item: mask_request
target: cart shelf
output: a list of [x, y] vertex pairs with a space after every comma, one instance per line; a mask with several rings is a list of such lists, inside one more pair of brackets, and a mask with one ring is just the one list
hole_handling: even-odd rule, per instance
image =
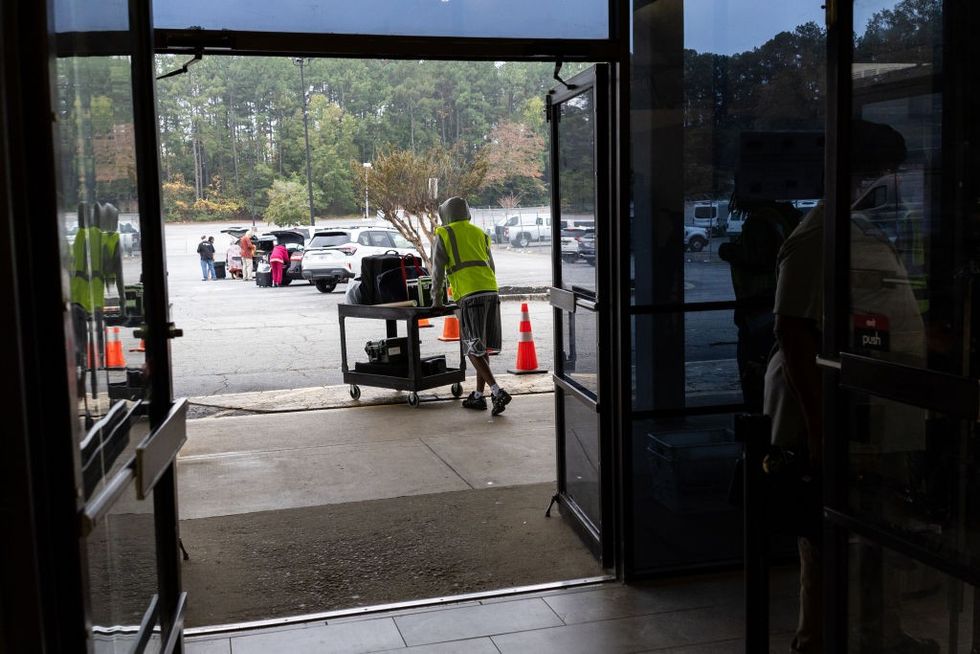
[[[421, 362], [419, 320], [453, 315], [456, 309], [454, 305], [439, 308], [425, 307], [381, 305], [361, 305], [339, 304], [338, 309], [340, 328], [343, 382], [350, 385], [350, 395], [355, 400], [360, 397], [360, 386], [378, 387], [409, 392], [408, 404], [416, 408], [419, 404], [418, 392], [443, 386], [450, 386], [453, 395], [458, 398], [462, 393], [462, 383], [465, 378], [465, 360], [460, 343], [460, 364], [458, 368], [449, 368], [444, 372], [433, 375], [423, 375]], [[386, 324], [386, 334], [388, 338], [398, 337], [398, 322], [405, 322], [407, 339], [407, 375], [388, 375], [359, 372], [349, 368], [347, 355], [346, 318], [385, 320]]]

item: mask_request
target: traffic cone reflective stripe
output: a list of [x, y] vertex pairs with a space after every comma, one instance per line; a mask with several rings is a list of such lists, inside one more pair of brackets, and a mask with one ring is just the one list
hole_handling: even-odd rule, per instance
[[451, 342], [460, 340], [459, 322], [455, 315], [450, 315], [445, 318], [443, 325], [443, 333], [437, 340]]
[[111, 329], [110, 337], [106, 345], [106, 368], [125, 368], [126, 364], [122, 344], [119, 337], [120, 331], [120, 327], [113, 327], [106, 330]]
[[521, 308], [522, 316], [519, 331], [517, 354], [517, 358], [515, 368], [508, 371], [513, 374], [527, 374], [544, 373], [548, 371], [539, 369], [530, 321], [529, 312], [527, 303], [523, 303]]
[[426, 318], [421, 318], [418, 322], [418, 327], [421, 328], [432, 328], [433, 326], [430, 321]]
[[145, 343], [144, 339], [140, 339], [139, 344], [136, 348], [132, 348], [128, 351], [133, 352], [145, 352]]

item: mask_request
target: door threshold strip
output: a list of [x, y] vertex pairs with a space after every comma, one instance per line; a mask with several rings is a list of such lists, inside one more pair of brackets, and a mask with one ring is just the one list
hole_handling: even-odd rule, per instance
[[616, 580], [615, 574], [569, 580], [447, 596], [344, 609], [280, 618], [187, 628], [183, 632], [187, 636], [210, 635], [322, 621], [366, 615], [378, 614], [399, 610], [434, 607], [463, 602], [511, 596], [600, 584]]

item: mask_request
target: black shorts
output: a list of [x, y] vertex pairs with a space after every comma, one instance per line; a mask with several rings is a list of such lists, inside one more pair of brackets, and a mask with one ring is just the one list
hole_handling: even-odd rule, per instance
[[488, 293], [465, 297], [459, 301], [460, 329], [464, 355], [485, 356], [488, 349], [500, 351], [502, 342], [501, 331], [500, 302], [498, 293]]

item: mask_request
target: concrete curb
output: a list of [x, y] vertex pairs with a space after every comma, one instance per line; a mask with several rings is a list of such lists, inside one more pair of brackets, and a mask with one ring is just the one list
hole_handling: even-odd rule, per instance
[[[348, 384], [321, 387], [190, 397], [190, 419], [203, 419], [233, 415], [290, 413], [302, 411], [325, 410], [397, 404], [405, 404], [408, 411], [407, 393], [380, 388], [361, 387], [361, 398], [355, 401], [350, 398]], [[554, 385], [550, 374], [516, 375], [507, 373], [497, 375], [498, 383], [513, 395], [539, 394], [553, 392]], [[447, 386], [418, 393], [422, 402], [455, 400]], [[464, 383], [464, 395], [475, 385], [475, 377], [468, 377]]]

